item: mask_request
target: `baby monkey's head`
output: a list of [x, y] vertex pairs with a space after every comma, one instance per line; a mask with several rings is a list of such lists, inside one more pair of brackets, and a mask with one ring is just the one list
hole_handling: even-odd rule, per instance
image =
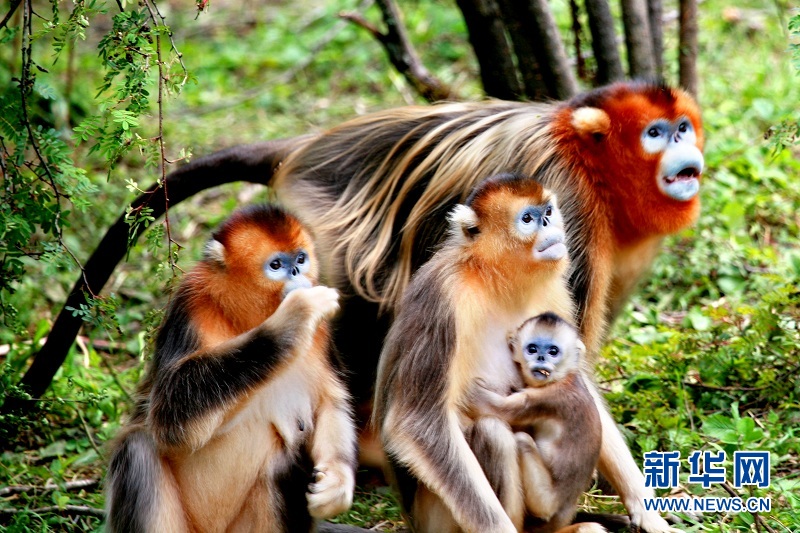
[[509, 345], [515, 361], [520, 365], [523, 378], [527, 386], [539, 387], [564, 378], [567, 374], [578, 370], [585, 353], [585, 346], [578, 336], [578, 332], [573, 326], [557, 315], [548, 312], [528, 319], [514, 332], [509, 335]]

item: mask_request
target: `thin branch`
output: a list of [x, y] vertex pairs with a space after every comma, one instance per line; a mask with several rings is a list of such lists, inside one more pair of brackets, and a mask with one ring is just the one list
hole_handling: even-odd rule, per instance
[[0, 23], [0, 29], [6, 27], [9, 21], [18, 8], [22, 1], [23, 0], [12, 0], [10, 8], [7, 14]]
[[[82, 264], [66, 244], [63, 238], [63, 229], [60, 223], [61, 209], [61, 202], [63, 195], [56, 184], [54, 175], [41, 151], [33, 130], [28, 112], [27, 93], [29, 89], [28, 84], [32, 87], [35, 82], [31, 77], [32, 51], [32, 34], [31, 19], [33, 13], [31, 0], [24, 0], [23, 16], [22, 55], [22, 71], [19, 83], [22, 115], [31, 145], [47, 177], [47, 181], [52, 189], [56, 199], [56, 212], [54, 226], [59, 244], [70, 256], [74, 262], [78, 266], [85, 278], [85, 270]], [[91, 287], [87, 284], [87, 290], [94, 296]]]
[[80, 409], [75, 407], [76, 412], [77, 412], [80, 419], [81, 419], [82, 425], [92, 447], [97, 454], [99, 458], [104, 459], [104, 455], [99, 448], [92, 435], [89, 427]]
[[99, 479], [84, 479], [66, 482], [62, 485], [48, 482], [44, 486], [28, 485], [14, 485], [0, 488], [0, 497], [5, 497], [16, 494], [35, 492], [47, 492], [55, 490], [64, 490], [68, 491], [88, 489], [96, 487], [99, 483]]
[[0, 515], [14, 515], [23, 512], [27, 514], [40, 514], [51, 513], [67, 515], [88, 516], [92, 516], [100, 518], [104, 518], [105, 514], [104, 510], [86, 506], [70, 505], [65, 505], [64, 507], [52, 506], [33, 509], [0, 509]]
[[[158, 95], [157, 99], [158, 119], [158, 142], [160, 153], [160, 160], [159, 164], [160, 174], [159, 184], [164, 188], [164, 195], [166, 206], [164, 223], [166, 230], [168, 261], [173, 274], [176, 275], [177, 267], [173, 253], [173, 243], [180, 248], [179, 244], [173, 240], [169, 215], [169, 196], [167, 187], [166, 170], [167, 161], [164, 137], [163, 119], [164, 99], [164, 85], [166, 81], [164, 70], [164, 61], [162, 56], [161, 37], [161, 31], [156, 29], [156, 48], [158, 72]], [[160, 14], [154, 0], [145, 0], [144, 3], [150, 14], [152, 20], [155, 25], [159, 24], [157, 17], [161, 19], [161, 25], [166, 26], [164, 17]], [[182, 54], [178, 52], [170, 31], [169, 34], [171, 44], [177, 55], [184, 72], [184, 78], [181, 85], [188, 79], [188, 73], [182, 59]]]
[[716, 386], [700, 383], [682, 382], [682, 384], [690, 387], [723, 392], [748, 392], [764, 390], [769, 388], [768, 385], [757, 387], [724, 386]]

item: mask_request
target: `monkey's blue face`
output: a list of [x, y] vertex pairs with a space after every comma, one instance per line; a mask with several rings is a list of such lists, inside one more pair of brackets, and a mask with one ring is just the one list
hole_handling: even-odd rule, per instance
[[533, 254], [535, 259], [543, 261], [555, 261], [563, 258], [568, 254], [565, 242], [565, 236], [561, 214], [555, 202], [555, 198], [552, 198], [542, 204], [536, 205], [528, 205], [519, 211], [516, 218], [516, 230], [525, 237], [535, 237]]
[[308, 288], [313, 285], [306, 275], [310, 267], [310, 259], [307, 253], [303, 249], [295, 252], [279, 252], [272, 255], [267, 259], [263, 267], [266, 277], [274, 281], [284, 283], [283, 295], [285, 296], [294, 289], [301, 288]]
[[552, 337], [546, 337], [544, 338], [536, 338], [530, 339], [522, 345], [523, 356], [534, 379], [542, 381], [548, 380], [561, 362], [563, 357], [563, 353], [561, 347], [556, 343], [554, 343]]
[[691, 121], [686, 116], [674, 121], [659, 119], [648, 124], [643, 130], [641, 136], [642, 149], [649, 154], [656, 154], [661, 153], [657, 182], [659, 190], [665, 195], [679, 201], [689, 201], [699, 192], [699, 177], [703, 170], [704, 160], [702, 153], [697, 146], [697, 136]]

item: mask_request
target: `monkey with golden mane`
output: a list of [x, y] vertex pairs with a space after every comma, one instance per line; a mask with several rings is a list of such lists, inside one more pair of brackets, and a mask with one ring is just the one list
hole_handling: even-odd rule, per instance
[[156, 340], [155, 353], [140, 387], [133, 417], [115, 442], [108, 473], [108, 528], [114, 532], [262, 531], [267, 532], [312, 531], [315, 526], [313, 518], [326, 518], [347, 510], [352, 501], [356, 455], [355, 432], [350, 411], [350, 399], [331, 358], [330, 330], [327, 321], [338, 309], [338, 293], [333, 289], [317, 285], [318, 267], [310, 236], [296, 219], [277, 207], [256, 206], [238, 211], [218, 229], [206, 247], [204, 259], [186, 275], [171, 302]]
[[[386, 110], [352, 120], [319, 135], [299, 139], [294, 147], [275, 149], [273, 161], [261, 154], [266, 173], [285, 156], [272, 181], [278, 197], [305, 222], [313, 224], [320, 251], [321, 270], [327, 282], [341, 291], [343, 311], [336, 328], [335, 342], [350, 370], [360, 378], [353, 380], [351, 391], [359, 402], [370, 399], [377, 357], [394, 312], [411, 277], [446, 235], [446, 214], [484, 178], [501, 172], [517, 172], [535, 179], [558, 195], [570, 247], [569, 289], [575, 301], [577, 325], [591, 359], [597, 356], [609, 321], [614, 318], [659, 249], [662, 238], [692, 224], [699, 212], [698, 190], [704, 163], [702, 126], [698, 107], [686, 92], [658, 84], [631, 82], [602, 87], [561, 103], [543, 104], [496, 101], [416, 106]], [[591, 390], [600, 408], [603, 436], [598, 468], [620, 494], [634, 524], [652, 533], [669, 530], [667, 523], [655, 512], [644, 509], [644, 498], [653, 495], [596, 391]], [[453, 429], [449, 426], [440, 426], [442, 434]]]

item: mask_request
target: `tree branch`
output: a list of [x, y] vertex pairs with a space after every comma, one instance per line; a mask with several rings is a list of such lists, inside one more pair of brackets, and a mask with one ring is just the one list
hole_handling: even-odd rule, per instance
[[0, 23], [0, 29], [6, 26], [13, 15], [21, 4], [23, 0], [12, 0], [9, 11]]
[[0, 488], [0, 497], [4, 497], [16, 494], [35, 492], [47, 492], [55, 490], [78, 490], [94, 488], [99, 484], [99, 480], [95, 479], [85, 479], [66, 482], [62, 486], [52, 483], [47, 483], [43, 486], [27, 485], [14, 485]]
[[380, 42], [387, 54], [390, 61], [397, 71], [404, 76], [417, 93], [430, 102], [452, 99], [452, 90], [430, 73], [413, 47], [402, 22], [400, 13], [392, 0], [377, 0], [376, 2], [381, 11], [387, 30], [383, 33], [357, 13], [344, 13], [339, 16], [367, 30], [372, 36]]
[[105, 514], [104, 510], [86, 506], [70, 505], [65, 505], [64, 507], [52, 506], [33, 509], [0, 509], [0, 516], [5, 515], [14, 515], [21, 512], [33, 514], [40, 514], [51, 513], [68, 515], [87, 516], [92, 516], [100, 518], [104, 518]]

